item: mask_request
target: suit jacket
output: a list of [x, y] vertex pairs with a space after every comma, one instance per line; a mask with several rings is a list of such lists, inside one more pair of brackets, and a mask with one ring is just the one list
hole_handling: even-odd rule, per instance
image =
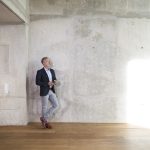
[[[53, 85], [51, 89], [48, 84], [49, 80], [48, 76], [44, 68], [43, 66], [43, 68], [37, 71], [36, 78], [36, 85], [40, 86], [40, 96], [46, 96], [48, 94], [49, 90], [52, 90], [55, 94], [55, 90]], [[56, 80], [56, 78], [55, 71], [52, 69], [50, 69], [50, 71], [52, 75], [52, 81]]]

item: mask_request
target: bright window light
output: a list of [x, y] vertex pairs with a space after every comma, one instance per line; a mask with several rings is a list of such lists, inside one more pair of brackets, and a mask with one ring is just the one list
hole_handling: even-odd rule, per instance
[[127, 122], [131, 124], [137, 125], [150, 128], [150, 60], [143, 60], [137, 59], [139, 60], [133, 60], [128, 63], [127, 70]]

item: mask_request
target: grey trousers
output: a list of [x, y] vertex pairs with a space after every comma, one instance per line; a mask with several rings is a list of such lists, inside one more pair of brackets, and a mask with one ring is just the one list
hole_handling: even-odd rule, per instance
[[[52, 92], [54, 91], [49, 90], [49, 93], [45, 96], [41, 96], [42, 106], [42, 117], [44, 117], [47, 121], [49, 117], [51, 119], [52, 118], [54, 113], [58, 108], [59, 107], [58, 100], [55, 93]], [[48, 102], [52, 103], [51, 104], [51, 107], [48, 108]]]

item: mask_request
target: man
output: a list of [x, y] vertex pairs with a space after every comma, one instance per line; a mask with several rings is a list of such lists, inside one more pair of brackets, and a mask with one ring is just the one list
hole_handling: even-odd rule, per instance
[[[51, 130], [52, 126], [48, 122], [48, 118], [53, 116], [54, 112], [58, 109], [59, 103], [58, 105], [58, 100], [55, 93], [54, 85], [56, 84], [57, 80], [55, 74], [55, 72], [52, 68], [51, 70], [52, 63], [48, 57], [43, 57], [41, 60], [41, 62], [43, 66], [43, 68], [37, 71], [36, 78], [36, 83], [39, 87], [40, 85], [40, 93], [42, 104], [42, 116], [40, 118], [42, 125], [45, 128], [50, 128]], [[49, 109], [48, 106], [48, 100], [51, 104], [51, 106]]]

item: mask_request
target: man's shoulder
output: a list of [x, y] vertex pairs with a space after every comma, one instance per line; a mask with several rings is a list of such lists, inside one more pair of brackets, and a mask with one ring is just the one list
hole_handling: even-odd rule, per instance
[[43, 70], [43, 68], [42, 68], [38, 70], [36, 71], [38, 72], [42, 72]]
[[[42, 69], [37, 70], [37, 72], [43, 72], [44, 68], [40, 68]], [[49, 69], [54, 72], [55, 70], [51, 68]]]
[[56, 71], [54, 69], [50, 68], [51, 71]]

